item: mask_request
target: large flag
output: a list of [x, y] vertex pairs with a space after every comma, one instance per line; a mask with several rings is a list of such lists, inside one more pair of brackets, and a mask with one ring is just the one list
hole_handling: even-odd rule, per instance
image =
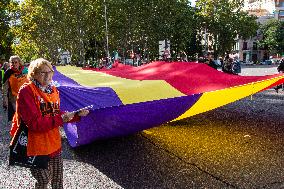
[[284, 82], [284, 76], [279, 74], [264, 76], [243, 76], [227, 74], [216, 70], [204, 64], [183, 62], [173, 62], [169, 63], [161, 62], [154, 62], [143, 66], [137, 67], [128, 66], [121, 64], [115, 64], [112, 69], [85, 69], [69, 66], [57, 67], [54, 79], [60, 85], [59, 88], [63, 110], [69, 111], [73, 111], [80, 108], [92, 105], [93, 108], [88, 116], [82, 118], [81, 122], [65, 124], [64, 128], [70, 145], [74, 147], [90, 143], [96, 140], [105, 139], [112, 137], [127, 135], [160, 125], [167, 122], [183, 119], [197, 114], [211, 110], [272, 87]]

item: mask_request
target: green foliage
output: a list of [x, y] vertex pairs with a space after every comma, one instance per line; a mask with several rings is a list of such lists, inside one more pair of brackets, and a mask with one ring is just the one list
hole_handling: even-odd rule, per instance
[[97, 1], [75, 0], [68, 0], [60, 1], [54, 0], [50, 1], [32, 0], [26, 0], [16, 8], [14, 19], [20, 21], [19, 23], [14, 25], [12, 30], [20, 43], [14, 47], [14, 51], [19, 53], [20, 56], [32, 57], [43, 56], [55, 62], [58, 60], [60, 51], [59, 50], [63, 51], [68, 50], [81, 61], [84, 61], [85, 46], [88, 42], [89, 38], [99, 33], [97, 28], [94, 23], [97, 16], [96, 11], [98, 6], [96, 6]]
[[[23, 56], [30, 57], [35, 57], [30, 54], [36, 53], [36, 56], [44, 56], [55, 61], [58, 57], [58, 49], [70, 51], [76, 61], [84, 61], [85, 55], [98, 58], [104, 56], [105, 40], [106, 36], [105, 31], [105, 8], [103, 0], [66, 0], [62, 1], [54, 0], [50, 1], [32, 0], [25, 0], [18, 8], [14, 17], [15, 20], [20, 19], [20, 22], [14, 26], [12, 31], [20, 42], [19, 44], [14, 46], [14, 51]], [[166, 39], [171, 40], [172, 49], [181, 50], [185, 50], [192, 40], [192, 36], [196, 29], [194, 23], [194, 13], [187, 0], [180, 1], [174, 0], [154, 0], [150, 1], [134, 0], [106, 0], [108, 29], [110, 52], [117, 49], [143, 51], [147, 49], [156, 57], [158, 53], [158, 41]], [[28, 55], [24, 55], [25, 48]]]
[[1, 59], [5, 59], [7, 60], [11, 54], [11, 46], [13, 38], [12, 34], [9, 31], [10, 27], [9, 26], [10, 19], [9, 12], [10, 0], [1, 0], [0, 5], [0, 57]]
[[[242, 4], [242, 0], [199, 0], [197, 3], [197, 9], [190, 7], [188, 0], [102, 0], [52, 0], [48, 1], [36, 0], [25, 0], [19, 5], [14, 3], [10, 11], [13, 19], [13, 25], [10, 36], [15, 36], [14, 40], [19, 42], [12, 46], [15, 53], [20, 55], [26, 61], [42, 56], [55, 62], [58, 60], [60, 52], [68, 50], [72, 55], [72, 60], [77, 61], [84, 62], [86, 58], [90, 58], [97, 59], [105, 56], [106, 36], [105, 24], [107, 19], [108, 28], [109, 48], [110, 52], [118, 50], [122, 56], [128, 50], [133, 50], [140, 53], [147, 52], [153, 58], [158, 56], [158, 41], [167, 39], [171, 41], [171, 49], [177, 52], [182, 51], [189, 53], [200, 53], [201, 49], [200, 42], [200, 36], [195, 36], [205, 28], [213, 35], [214, 43], [214, 49], [217, 54], [221, 54], [231, 49], [237, 37], [247, 38], [255, 34], [257, 26], [254, 17], [249, 16], [245, 13], [240, 11]], [[105, 4], [107, 9], [107, 18], [105, 17]]]
[[149, 1], [139, 0], [111, 0], [108, 5], [109, 21], [111, 37], [111, 43], [113, 47], [121, 47], [124, 49], [140, 51], [147, 48], [157, 58], [158, 50], [158, 41], [167, 39], [171, 41], [171, 49], [178, 50], [185, 50], [190, 42], [193, 34], [196, 29], [194, 27], [194, 12], [192, 7], [190, 7], [188, 1], [166, 0], [153, 0]]
[[267, 48], [270, 52], [275, 53], [280, 53], [280, 54], [284, 52], [284, 23], [283, 21], [279, 21], [275, 19], [271, 19], [266, 23], [261, 26], [261, 32], [263, 36], [262, 40], [259, 41], [259, 43], [263, 48]]
[[248, 15], [248, 13], [242, 11], [243, 4], [243, 0], [232, 0], [230, 1], [226, 0], [200, 0], [196, 2], [197, 14], [199, 17], [201, 25], [202, 26], [201, 31], [206, 29], [213, 37], [213, 48], [215, 53], [215, 57], [226, 54], [224, 52], [230, 51], [235, 43], [237, 38], [241, 38], [245, 39], [255, 35], [258, 28], [258, 25], [256, 21], [256, 17]]

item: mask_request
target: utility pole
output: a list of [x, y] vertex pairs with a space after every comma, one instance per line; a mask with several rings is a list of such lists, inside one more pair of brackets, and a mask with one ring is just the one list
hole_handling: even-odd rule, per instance
[[105, 28], [106, 42], [106, 50], [107, 60], [106, 64], [108, 64], [110, 60], [109, 48], [108, 41], [108, 26], [107, 15], [107, 11], [106, 0], [104, 0], [104, 6], [105, 20]]

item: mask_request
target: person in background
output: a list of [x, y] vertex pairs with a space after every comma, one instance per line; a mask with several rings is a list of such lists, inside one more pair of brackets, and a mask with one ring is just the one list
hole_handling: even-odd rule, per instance
[[181, 55], [181, 61], [184, 62], [188, 62], [188, 57], [185, 51], [181, 51], [180, 57]]
[[3, 84], [3, 92], [2, 90], [3, 96], [3, 107], [4, 109], [8, 109], [8, 121], [11, 121], [15, 111], [16, 103], [16, 99], [19, 89], [27, 80], [26, 73], [27, 75], [27, 70], [24, 66], [24, 64], [22, 60], [21, 60], [19, 56], [11, 56], [9, 60], [10, 66], [5, 72], [3, 78], [2, 82]]
[[167, 49], [165, 49], [163, 53], [163, 60], [167, 62], [171, 61], [170, 60], [170, 51]]
[[[280, 73], [284, 73], [284, 58], [282, 58], [278, 67], [277, 66], [277, 71]], [[279, 89], [283, 88], [283, 84], [279, 84], [281, 85], [278, 85], [275, 87], [274, 88], [277, 93], [278, 93]]]
[[282, 58], [278, 67], [277, 66], [277, 71], [280, 72], [284, 72], [284, 58]]
[[1, 78], [1, 82], [0, 85], [2, 91], [3, 82], [3, 79], [5, 71], [10, 67], [10, 66], [9, 62], [4, 62], [2, 66], [1, 67], [1, 76], [0, 80]]
[[217, 69], [217, 65], [215, 63], [213, 59], [213, 56], [210, 54], [209, 53], [207, 57], [206, 55], [205, 63], [209, 66], [215, 69]]
[[10, 63], [8, 62], [4, 62], [1, 68], [2, 73], [3, 71], [3, 77], [5, 72], [10, 66]]
[[222, 70], [224, 73], [233, 74], [232, 68], [233, 66], [233, 58], [226, 58], [223, 64]]
[[208, 65], [213, 68], [217, 70], [217, 66], [214, 61], [212, 57], [210, 57], [209, 60]]
[[219, 57], [220, 65], [222, 69], [223, 72], [223, 70], [224, 65], [223, 67], [224, 63], [223, 57]]
[[232, 73], [236, 75], [239, 75], [237, 74], [241, 73], [241, 65], [239, 60], [238, 59], [234, 59], [233, 61], [232, 68]]
[[47, 155], [49, 156], [48, 169], [30, 168], [30, 170], [32, 175], [36, 180], [35, 188], [47, 188], [50, 181], [53, 189], [63, 189], [63, 162], [61, 154], [61, 137], [59, 129], [65, 122], [79, 121], [81, 116], [86, 116], [90, 111], [84, 108], [77, 113], [71, 112], [62, 112], [60, 109], [60, 101], [59, 92], [53, 84], [52, 79], [54, 71], [50, 62], [42, 58], [31, 61], [28, 70], [28, 77], [29, 81], [22, 86], [17, 97], [16, 112], [13, 118], [12, 127], [10, 133], [13, 138], [21, 122], [28, 126], [27, 156]]
[[140, 61], [141, 63], [141, 56], [139, 52], [137, 53], [136, 53], [135, 57], [136, 61], [135, 65], [136, 63], [136, 66], [140, 66], [141, 65]]

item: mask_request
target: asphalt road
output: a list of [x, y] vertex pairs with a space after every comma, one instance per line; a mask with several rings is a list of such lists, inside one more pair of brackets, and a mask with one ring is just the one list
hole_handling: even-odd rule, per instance
[[[90, 188], [107, 189], [111, 188], [140, 189], [146, 189], [151, 188], [156, 189], [213, 188], [266, 188], [277, 189], [284, 188], [284, 109], [284, 91], [277, 93], [271, 89], [220, 108], [176, 122], [166, 124], [129, 136], [100, 141], [74, 149], [70, 148], [63, 133], [64, 183], [64, 188]], [[32, 188], [34, 183], [28, 169], [16, 167], [7, 167], [7, 161], [8, 147], [10, 138], [8, 134], [9, 130], [2, 108], [0, 116], [1, 123], [0, 136], [0, 188]], [[242, 75], [265, 75], [277, 73], [275, 66], [247, 66], [242, 69]]]

